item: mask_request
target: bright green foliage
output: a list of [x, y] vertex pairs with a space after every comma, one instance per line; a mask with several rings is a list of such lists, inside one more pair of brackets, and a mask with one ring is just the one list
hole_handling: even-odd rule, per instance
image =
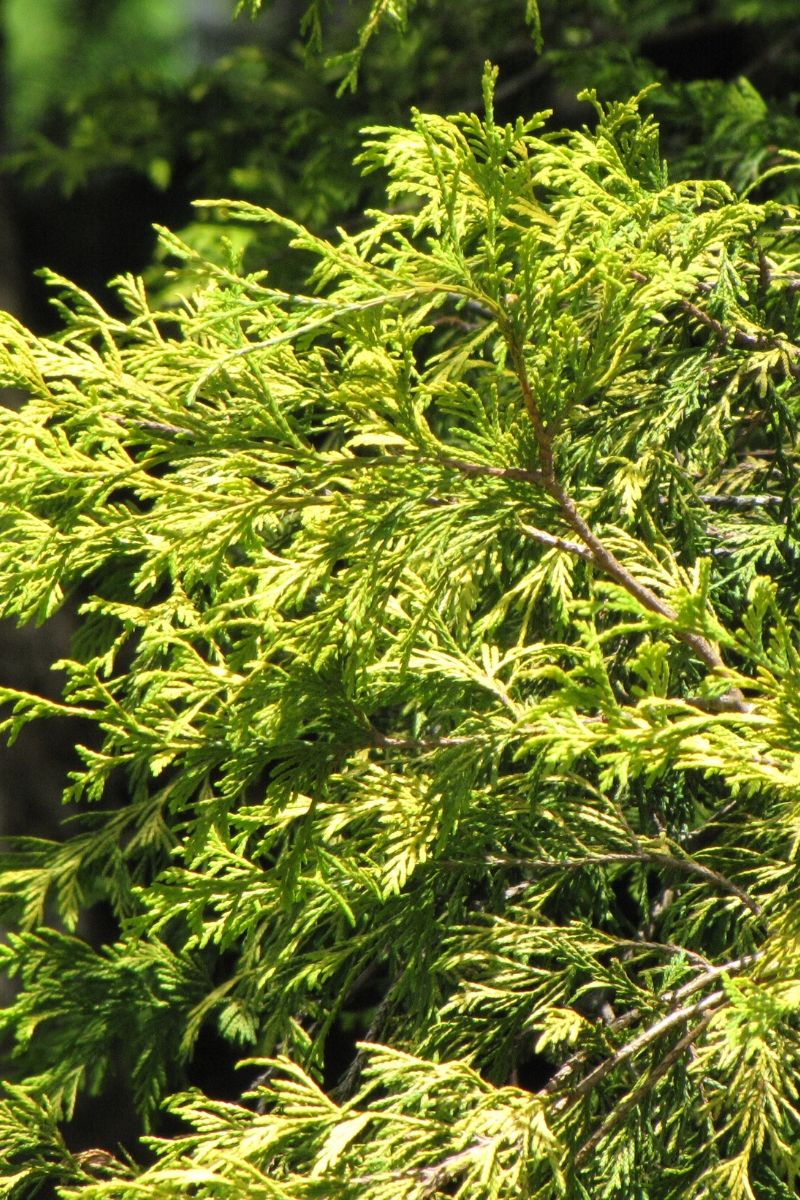
[[[362, 164], [388, 176], [388, 203], [357, 232], [326, 240], [259, 206], [230, 202], [230, 219], [282, 227], [311, 276], [303, 293], [210, 262], [166, 232], [184, 301], [157, 312], [135, 278], [118, 281], [126, 321], [56, 278], [64, 332], [41, 340], [6, 318], [1, 378], [30, 398], [0, 421], [0, 594], [3, 614], [42, 622], [71, 596], [82, 616], [61, 705], [4, 690], [8, 732], [55, 713], [80, 719], [81, 762], [66, 791], [83, 813], [62, 844], [27, 839], [4, 857], [0, 896], [12, 934], [0, 959], [22, 986], [1, 1019], [15, 1046], [19, 1084], [0, 1105], [6, 1194], [51, 1176], [68, 1197], [492, 1198], [788, 1198], [798, 1171], [800, 722], [796, 555], [798, 348], [792, 340], [800, 266], [795, 210], [737, 197], [726, 183], [669, 179], [654, 123], [632, 101], [600, 107], [594, 131], [551, 132], [544, 115], [496, 126], [487, 72], [484, 118], [415, 115], [412, 128], [369, 130]], [[153, 1140], [150, 1166], [65, 1152], [55, 1123], [81, 1094], [107, 1087], [114, 1062], [147, 1118], [164, 1099], [183, 1132]], [[205, 1024], [254, 1062], [243, 1072], [241, 1104], [177, 1090]], [[366, 980], [377, 997], [361, 1019], [362, 1045], [339, 1080], [323, 1082], [324, 1052], [333, 1027], [356, 1014]], [[104, 900], [120, 922], [117, 941], [95, 951], [76, 932], [82, 910]], [[125, 805], [104, 807], [108, 786], [123, 782]]]

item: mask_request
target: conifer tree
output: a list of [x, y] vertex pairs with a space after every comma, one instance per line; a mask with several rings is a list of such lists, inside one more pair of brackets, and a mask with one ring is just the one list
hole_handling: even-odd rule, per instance
[[[79, 761], [64, 791], [77, 813], [58, 842], [28, 837], [4, 849], [0, 901], [9, 931], [0, 961], [15, 990], [0, 1019], [15, 1065], [0, 1105], [0, 1187], [15, 1198], [51, 1187], [70, 1200], [350, 1197], [361, 1200], [748, 1197], [789, 1200], [798, 1174], [800, 1036], [797, 537], [798, 212], [769, 188], [797, 163], [786, 150], [749, 187], [669, 173], [646, 95], [605, 104], [589, 91], [595, 123], [562, 132], [543, 113], [504, 124], [494, 118], [495, 70], [485, 68], [482, 114], [414, 114], [409, 126], [365, 130], [360, 167], [385, 179], [386, 204], [328, 239], [281, 214], [243, 201], [212, 202], [230, 221], [282, 231], [297, 263], [296, 289], [200, 250], [163, 230], [175, 288], [156, 302], [133, 276], [116, 281], [124, 319], [54, 275], [62, 332], [45, 339], [3, 318], [1, 380], [28, 397], [20, 410], [0, 410], [0, 612], [40, 624], [71, 599], [81, 616], [60, 702], [2, 688], [4, 728], [11, 739], [32, 719], [73, 720]], [[82, 1095], [132, 1094], [148, 1134], [139, 1146], [70, 1148], [69, 1119]], [[211, 1028], [241, 1063], [239, 1095], [224, 1100], [187, 1085], [203, 1031]], [[100, 903], [114, 915], [116, 935], [101, 947], [82, 937], [81, 914]]]

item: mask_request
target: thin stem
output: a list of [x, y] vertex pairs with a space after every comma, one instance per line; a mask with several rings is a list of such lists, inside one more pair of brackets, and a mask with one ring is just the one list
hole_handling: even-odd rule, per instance
[[497, 865], [522, 867], [533, 870], [574, 870], [593, 865], [603, 866], [624, 863], [637, 863], [651, 864], [698, 877], [723, 891], [735, 896], [756, 916], [760, 916], [762, 910], [756, 901], [730, 879], [700, 863], [688, 858], [677, 858], [665, 853], [641, 849], [629, 852], [613, 852], [576, 859], [509, 859], [493, 856], [487, 861]]
[[697, 828], [686, 835], [681, 844], [683, 850], [701, 849], [707, 845], [712, 828], [724, 821], [727, 816], [737, 810], [739, 806], [739, 799], [735, 797], [726, 802], [716, 810]]
[[708, 494], [704, 493], [698, 497], [703, 503], [711, 507], [742, 509], [757, 507], [771, 507], [782, 504], [782, 497], [769, 494], [740, 495], [728, 494]]
[[249, 342], [229, 352], [214, 362], [200, 374], [187, 393], [187, 402], [193, 402], [207, 382], [219, 371], [223, 370], [232, 362], [256, 352], [268, 349], [293, 340], [307, 333], [311, 333], [330, 325], [344, 313], [362, 311], [389, 303], [413, 298], [417, 293], [413, 290], [405, 290], [397, 293], [377, 296], [370, 299], [332, 307], [323, 315], [287, 329], [283, 329], [271, 336], [257, 341]]
[[582, 1165], [604, 1137], [620, 1125], [645, 1096], [650, 1093], [660, 1078], [662, 1078], [694, 1043], [710, 1021], [712, 1014], [708, 1014], [684, 1035], [645, 1078], [642, 1083], [617, 1104], [616, 1108], [585, 1142], [575, 1156], [575, 1166]]
[[[526, 410], [531, 421], [539, 451], [540, 469], [538, 473], [540, 485], [557, 504], [563, 519], [589, 549], [593, 563], [641, 603], [643, 607], [675, 625], [674, 635], [682, 641], [715, 673], [726, 672], [726, 666], [718, 650], [703, 635], [677, 627], [678, 616], [674, 609], [646, 585], [637, 580], [592, 530], [557, 477], [554, 456], [554, 437], [544, 420], [531, 386], [521, 348], [508, 330], [506, 335], [520, 385]], [[715, 711], [749, 712], [752, 708], [737, 687], [731, 687], [726, 695], [715, 699]]]
[[500, 467], [466, 461], [451, 457], [441, 457], [436, 460], [439, 465], [457, 470], [467, 476], [488, 476], [498, 478], [509, 479], [538, 486], [544, 486], [544, 479], [541, 472], [514, 467]]
[[569, 1094], [562, 1097], [554, 1104], [557, 1110], [570, 1106], [591, 1090], [616, 1068], [639, 1052], [674, 1026], [685, 1022], [716, 1007], [727, 997], [724, 989], [719, 989], [695, 1003], [669, 1012], [621, 1047], [602, 1062], [570, 1090]]
[[699, 976], [671, 992], [663, 993], [662, 1000], [669, 1004], [680, 1002], [688, 996], [724, 974], [735, 973], [758, 962], [764, 957], [763, 952], [759, 951], [716, 966], [710, 966]]
[[532, 539], [549, 548], [555, 548], [572, 554], [590, 562], [594, 561], [591, 551], [587, 548], [569, 540], [562, 538], [521, 522], [519, 527]]
[[[773, 334], [752, 333], [735, 326], [727, 326], [687, 298], [681, 298], [676, 301], [682, 311], [703, 326], [711, 330], [721, 343], [731, 345], [739, 349], [761, 351], [780, 349], [793, 356], [796, 361], [788, 367], [792, 375], [797, 376], [800, 372], [800, 349], [788, 341]], [[646, 283], [650, 282], [649, 277], [638, 271], [631, 271], [630, 276], [638, 282]]]
[[[660, 998], [662, 1002], [668, 1005], [679, 1003], [689, 995], [706, 986], [722, 974], [734, 974], [761, 960], [763, 953], [757, 952], [716, 966], [708, 966], [697, 976], [679, 988], [663, 993]], [[541, 1090], [541, 1094], [553, 1094], [585, 1063], [590, 1053], [589, 1049], [584, 1048], [575, 1052], [567, 1058]], [[618, 1016], [608, 1027], [611, 1033], [623, 1030], [638, 1021], [642, 1015], [639, 1009], [634, 1007]], [[602, 1076], [593, 1075], [595, 1083], [621, 1061], [618, 1053], [599, 1065], [605, 1069]], [[665, 1030], [662, 1021], [644, 1031], [647, 1041]], [[677, 1010], [679, 1020], [692, 1015], [698, 1011], [696, 1005], [691, 1008]], [[572, 1101], [573, 1091], [561, 1100], [560, 1108]], [[722, 993], [718, 991], [706, 998], [717, 1002]], [[643, 1043], [639, 1040], [633, 1051], [640, 1049]], [[674, 1012], [666, 1015], [670, 1017], [676, 1016]]]

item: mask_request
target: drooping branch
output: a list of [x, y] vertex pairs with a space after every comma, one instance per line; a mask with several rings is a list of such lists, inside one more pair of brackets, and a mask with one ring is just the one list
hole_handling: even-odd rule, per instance
[[541, 472], [514, 467], [499, 467], [471, 462], [451, 457], [441, 457], [436, 460], [440, 465], [457, 470], [467, 476], [488, 476], [498, 478], [509, 479], [538, 486], [544, 486], [544, 478]]
[[562, 538], [521, 522], [520, 528], [532, 539], [549, 548], [559, 549], [589, 562], [594, 562], [592, 553], [588, 548], [570, 540]]

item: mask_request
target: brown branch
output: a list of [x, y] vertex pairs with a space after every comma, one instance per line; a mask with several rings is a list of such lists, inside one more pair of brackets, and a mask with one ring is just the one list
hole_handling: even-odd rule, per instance
[[693, 874], [720, 889], [734, 896], [758, 918], [763, 914], [760, 906], [749, 894], [728, 878], [706, 866], [691, 859], [685, 859], [675, 858], [669, 855], [656, 852], [642, 852], [649, 862], [689, 874]]
[[[645, 608], [674, 624], [678, 619], [676, 611], [646, 585], [637, 580], [593, 532], [559, 482], [554, 478], [549, 492], [558, 503], [567, 522], [586, 544], [592, 553], [594, 563], [642, 604]], [[717, 649], [701, 634], [675, 628], [675, 636], [686, 643], [712, 671], [724, 670], [725, 665]], [[742, 698], [742, 706], [738, 711], [749, 711]]]
[[668, 854], [641, 849], [636, 851], [590, 855], [580, 859], [507, 859], [493, 856], [487, 861], [497, 865], [522, 867], [533, 870], [576, 870], [585, 866], [636, 863], [650, 864], [696, 876], [737, 898], [756, 916], [761, 916], [761, 908], [751, 896], [731, 880], [708, 867], [689, 858], [676, 858]]
[[655, 1022], [617, 1050], [586, 1075], [567, 1094], [554, 1103], [557, 1111], [570, 1106], [590, 1091], [616, 1068], [639, 1052], [674, 1026], [685, 1022], [696, 1016], [716, 1007], [726, 998], [724, 989], [719, 989], [691, 1005], [673, 1010]]
[[668, 1004], [679, 1003], [694, 992], [707, 985], [721, 975], [735, 973], [755, 964], [762, 960], [764, 956], [763, 951], [757, 951], [752, 953], [716, 966], [709, 965], [700, 975], [677, 988], [672, 991], [663, 993], [661, 999]]
[[[557, 477], [554, 456], [554, 437], [544, 420], [533, 392], [520, 346], [514, 337], [506, 330], [506, 335], [520, 385], [526, 410], [530, 418], [539, 451], [540, 470], [532, 473], [538, 476], [537, 482], [556, 503], [564, 520], [588, 548], [593, 564], [619, 584], [645, 608], [675, 625], [674, 635], [691, 649], [711, 671], [722, 674], [727, 669], [718, 649], [702, 635], [677, 627], [678, 616], [674, 609], [646, 585], [637, 580], [592, 530]], [[714, 700], [715, 711], [749, 712], [753, 709], [737, 687], [731, 687], [726, 694]]]
[[[683, 955], [690, 963], [706, 972], [712, 969], [708, 959], [698, 952], [676, 943], [659, 941], [643, 936], [628, 939], [621, 939], [619, 944], [629, 947], [625, 957], [630, 958], [635, 950], [640, 949], [677, 956]], [[665, 993], [661, 998], [665, 1000], [669, 993]]]
[[163, 433], [171, 437], [180, 436], [193, 437], [192, 433], [189, 429], [159, 421], [141, 418], [126, 418], [119, 415], [111, 415], [112, 420], [126, 429], [133, 428]]
[[[687, 298], [681, 298], [676, 301], [681, 310], [705, 327], [711, 330], [722, 345], [731, 345], [740, 349], [755, 351], [782, 349], [793, 354], [795, 360], [800, 360], [800, 348], [773, 334], [758, 333], [754, 334], [735, 326], [727, 326]], [[629, 275], [638, 282], [649, 283], [650, 279], [642, 273], [634, 270]], [[794, 376], [800, 375], [800, 361], [796, 361], [789, 369]]]
[[[717, 966], [707, 966], [700, 974], [680, 987], [662, 994], [659, 1000], [668, 1005], [679, 1003], [690, 995], [711, 983], [721, 975], [737, 972], [763, 959], [763, 952], [756, 952]], [[575, 1052], [566, 1059], [540, 1091], [540, 1095], [553, 1094], [586, 1062], [591, 1052], [591, 1048], [583, 1048]], [[642, 1015], [640, 1010], [634, 1007], [618, 1016], [608, 1027], [610, 1032], [623, 1030], [638, 1021]], [[697, 1013], [697, 1005], [691, 1008], [679, 1010], [681, 1018]], [[562, 1099], [560, 1107], [566, 1106], [572, 1099], [572, 1092]], [[658, 1023], [646, 1030], [646, 1034], [656, 1027], [658, 1033], [663, 1032], [665, 1028]], [[603, 1074], [603, 1078], [617, 1063], [617, 1057], [612, 1055], [613, 1062]], [[716, 1001], [722, 993], [716, 991], [713, 995]], [[610, 1060], [604, 1060], [602, 1067]], [[640, 1041], [637, 1048], [642, 1048]]]
[[574, 542], [549, 533], [521, 522], [519, 527], [532, 539], [549, 548], [555, 548], [572, 554], [589, 562], [593, 562], [593, 555], [589, 549]]
[[[549, 1095], [558, 1091], [562, 1084], [580, 1068], [585, 1064], [591, 1052], [589, 1048], [583, 1048], [570, 1055], [555, 1072], [544, 1086], [539, 1091], [539, 1095]], [[632, 1008], [614, 1019], [608, 1026], [609, 1031], [620, 1031], [635, 1023], [641, 1016], [640, 1009]]]
[[621, 1124], [627, 1116], [652, 1090], [659, 1081], [694, 1043], [710, 1021], [712, 1014], [706, 1015], [677, 1042], [654, 1069], [646, 1076], [642, 1083], [617, 1104], [613, 1111], [578, 1150], [574, 1162], [576, 1167], [581, 1166], [596, 1148], [600, 1141]]
[[465, 1148], [449, 1155], [440, 1162], [433, 1165], [420, 1168], [412, 1174], [423, 1184], [423, 1196], [428, 1197], [436, 1194], [441, 1195], [443, 1187], [460, 1173], [463, 1164], [474, 1158], [476, 1150], [490, 1143], [491, 1139], [478, 1136]]
[[430, 323], [434, 327], [449, 326], [453, 326], [465, 332], [472, 332], [484, 327], [483, 322], [475, 321], [467, 321], [460, 317], [454, 314], [450, 315], [444, 314], [432, 319]]
[[539, 472], [515, 467], [499, 467], [486, 464], [475, 463], [450, 457], [443, 457], [435, 460], [439, 465], [457, 470], [467, 476], [487, 476], [512, 480], [535, 485], [540, 487], [544, 485], [543, 475]]

